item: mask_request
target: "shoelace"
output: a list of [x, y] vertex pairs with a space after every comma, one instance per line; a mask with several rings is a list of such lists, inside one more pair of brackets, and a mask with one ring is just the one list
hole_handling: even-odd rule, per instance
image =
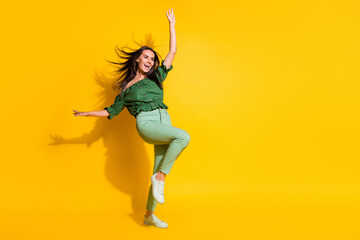
[[162, 196], [164, 196], [164, 187], [165, 183], [163, 181], [159, 181], [159, 189], [158, 187], [159, 191], [159, 194]]
[[154, 218], [155, 222], [160, 223], [165, 223], [159, 219], [154, 215], [153, 216], [153, 220]]

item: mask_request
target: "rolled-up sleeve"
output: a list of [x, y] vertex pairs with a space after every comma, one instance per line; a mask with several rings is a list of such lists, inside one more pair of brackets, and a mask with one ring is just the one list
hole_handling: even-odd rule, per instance
[[109, 107], [105, 107], [104, 110], [107, 110], [109, 112], [110, 116], [106, 117], [109, 119], [113, 119], [112, 118], [117, 115], [122, 111], [125, 106], [124, 107], [124, 102], [122, 98], [121, 99], [120, 95], [121, 94], [117, 95], [113, 104]]
[[169, 66], [171, 67], [167, 69], [166, 65], [164, 65], [164, 60], [162, 60], [161, 64], [157, 69], [159, 80], [162, 82], [166, 79], [168, 72], [173, 69], [173, 65]]

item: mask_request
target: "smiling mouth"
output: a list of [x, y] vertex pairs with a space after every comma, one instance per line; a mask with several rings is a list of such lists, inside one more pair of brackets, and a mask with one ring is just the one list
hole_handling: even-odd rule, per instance
[[144, 64], [145, 68], [148, 69], [151, 67]]

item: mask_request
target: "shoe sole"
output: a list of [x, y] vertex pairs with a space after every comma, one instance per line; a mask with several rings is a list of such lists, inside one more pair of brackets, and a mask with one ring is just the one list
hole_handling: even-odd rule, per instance
[[168, 226], [164, 227], [157, 226], [153, 224], [149, 223], [144, 220], [143, 224], [144, 223], [146, 225], [155, 226], [153, 227], [162, 228], [168, 228]]

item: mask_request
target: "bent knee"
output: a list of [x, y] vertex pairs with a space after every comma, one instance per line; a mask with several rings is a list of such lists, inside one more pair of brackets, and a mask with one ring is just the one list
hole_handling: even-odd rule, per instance
[[189, 144], [190, 140], [190, 136], [188, 132], [184, 131], [181, 138], [183, 143], [185, 146], [185, 147]]

